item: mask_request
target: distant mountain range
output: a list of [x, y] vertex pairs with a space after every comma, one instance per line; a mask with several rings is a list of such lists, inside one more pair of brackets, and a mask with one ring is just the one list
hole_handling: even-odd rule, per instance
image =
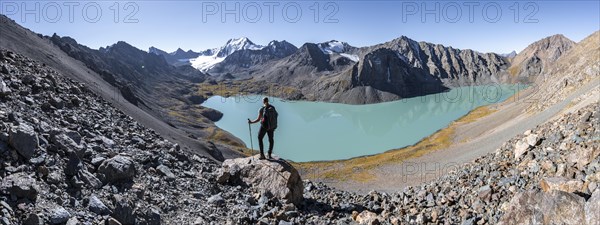
[[[70, 38], [55, 35], [47, 38], [70, 56], [85, 63], [89, 67], [119, 86], [123, 92], [132, 92], [128, 100], [135, 103], [158, 104], [150, 98], [158, 88], [163, 95], [167, 91], [181, 90], [185, 87], [198, 87], [194, 83], [208, 82], [217, 83], [227, 80], [237, 81], [241, 92], [263, 94], [268, 94], [291, 99], [300, 99], [357, 104], [374, 103], [446, 91], [450, 88], [468, 85], [480, 85], [496, 83], [536, 82], [538, 75], [546, 74], [550, 65], [573, 46], [574, 42], [561, 35], [552, 36], [536, 42], [517, 54], [513, 53], [507, 54], [483, 53], [468, 49], [458, 49], [443, 45], [416, 41], [404, 36], [376, 45], [364, 47], [355, 47], [343, 41], [333, 40], [321, 43], [306, 43], [299, 47], [285, 41], [272, 41], [265, 45], [257, 44], [245, 37], [228, 40], [223, 46], [198, 52], [179, 49], [171, 53], [152, 47], [146, 53], [122, 41], [98, 50], [89, 49]], [[212, 92], [194, 93], [187, 90], [183, 96], [196, 104]], [[270, 85], [277, 85], [284, 92], [266, 93]], [[182, 97], [181, 93], [177, 92], [171, 95]]]
[[[229, 57], [231, 59], [223, 64], [234, 65], [238, 67], [249, 67], [269, 60], [282, 58], [289, 55], [298, 49], [295, 46], [285, 41], [271, 41], [267, 46], [259, 45], [254, 43], [246, 37], [241, 38], [230, 39], [221, 47], [205, 50], [201, 52], [195, 52], [191, 50], [185, 51], [181, 49], [171, 53], [168, 53], [154, 47], [150, 47], [149, 52], [158, 55], [162, 55], [168, 63], [177, 66], [186, 65], [190, 65], [203, 72], [208, 72]], [[215, 72], [219, 73], [225, 70], [225, 65], [218, 68]]]
[[163, 56], [167, 62], [175, 66], [189, 65], [218, 79], [245, 79], [252, 78], [256, 81], [274, 83], [296, 89], [294, 98], [299, 98], [356, 104], [381, 102], [439, 92], [455, 86], [511, 82], [506, 70], [510, 65], [506, 56], [490, 53], [481, 53], [471, 50], [462, 50], [424, 42], [417, 42], [404, 36], [392, 41], [372, 46], [358, 48], [341, 41], [334, 40], [322, 43], [307, 43], [299, 48], [285, 41], [272, 41], [266, 46], [255, 44], [247, 38], [230, 39], [224, 46], [199, 52], [178, 50], [170, 53], [151, 47], [148, 52]]

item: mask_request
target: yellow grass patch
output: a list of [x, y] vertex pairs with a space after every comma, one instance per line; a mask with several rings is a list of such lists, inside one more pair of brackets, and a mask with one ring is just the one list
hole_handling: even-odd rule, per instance
[[347, 180], [351, 180], [361, 182], [365, 182], [374, 178], [370, 170], [380, 166], [388, 164], [399, 163], [405, 160], [422, 156], [427, 153], [446, 148], [453, 144], [453, 139], [456, 128], [459, 124], [473, 122], [494, 112], [486, 106], [482, 106], [473, 110], [468, 114], [462, 117], [448, 126], [423, 139], [414, 145], [402, 148], [390, 150], [380, 154], [368, 156], [359, 157], [346, 160], [322, 161], [299, 163], [294, 163], [293, 165], [303, 171], [304, 175], [310, 179], [316, 179], [316, 178], [342, 181]]

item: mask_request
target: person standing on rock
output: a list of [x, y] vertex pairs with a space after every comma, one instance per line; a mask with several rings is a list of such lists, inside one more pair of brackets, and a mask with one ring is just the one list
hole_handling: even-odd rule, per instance
[[248, 119], [248, 123], [251, 124], [256, 123], [260, 121], [261, 125], [258, 136], [260, 152], [260, 159], [265, 159], [263, 148], [264, 148], [263, 141], [265, 134], [268, 134], [269, 144], [268, 158], [271, 159], [273, 150], [274, 142], [274, 132], [277, 127], [277, 120], [278, 114], [274, 106], [270, 105], [267, 97], [263, 97], [263, 107], [260, 108], [257, 120], [252, 120]]

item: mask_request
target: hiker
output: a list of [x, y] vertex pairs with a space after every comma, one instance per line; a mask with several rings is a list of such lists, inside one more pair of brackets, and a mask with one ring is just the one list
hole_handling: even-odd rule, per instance
[[263, 148], [263, 139], [266, 133], [268, 135], [269, 145], [268, 158], [271, 159], [273, 150], [274, 142], [274, 132], [277, 127], [277, 118], [278, 114], [274, 106], [270, 105], [267, 97], [263, 97], [263, 107], [260, 108], [257, 120], [253, 120], [248, 119], [248, 123], [251, 124], [256, 123], [260, 121], [261, 125], [258, 136], [260, 152], [260, 159], [265, 159]]

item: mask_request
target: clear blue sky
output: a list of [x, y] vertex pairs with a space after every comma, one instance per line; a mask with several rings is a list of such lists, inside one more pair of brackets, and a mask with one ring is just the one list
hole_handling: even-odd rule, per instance
[[[322, 42], [334, 39], [347, 42], [355, 46], [366, 46], [388, 41], [403, 35], [418, 41], [425, 41], [463, 49], [468, 48], [483, 52], [505, 53], [514, 50], [520, 51], [529, 44], [544, 37], [560, 33], [575, 41], [579, 41], [600, 28], [600, 1], [492, 1], [474, 2], [452, 1], [291, 1], [283, 2], [261, 1], [83, 1], [75, 5], [70, 1], [19, 1], [1, 0], [0, 11], [25, 27], [42, 34], [49, 35], [56, 33], [62, 36], [71, 36], [79, 42], [92, 48], [107, 46], [119, 41], [125, 41], [146, 51], [151, 45], [167, 51], [173, 51], [179, 47], [198, 51], [223, 45], [230, 38], [246, 36], [258, 44], [266, 44], [272, 40], [286, 40], [298, 46], [306, 42]], [[227, 8], [233, 14], [224, 14]], [[296, 15], [299, 8], [302, 14]], [[239, 22], [234, 21], [237, 14]], [[227, 20], [222, 22], [222, 15]]]

